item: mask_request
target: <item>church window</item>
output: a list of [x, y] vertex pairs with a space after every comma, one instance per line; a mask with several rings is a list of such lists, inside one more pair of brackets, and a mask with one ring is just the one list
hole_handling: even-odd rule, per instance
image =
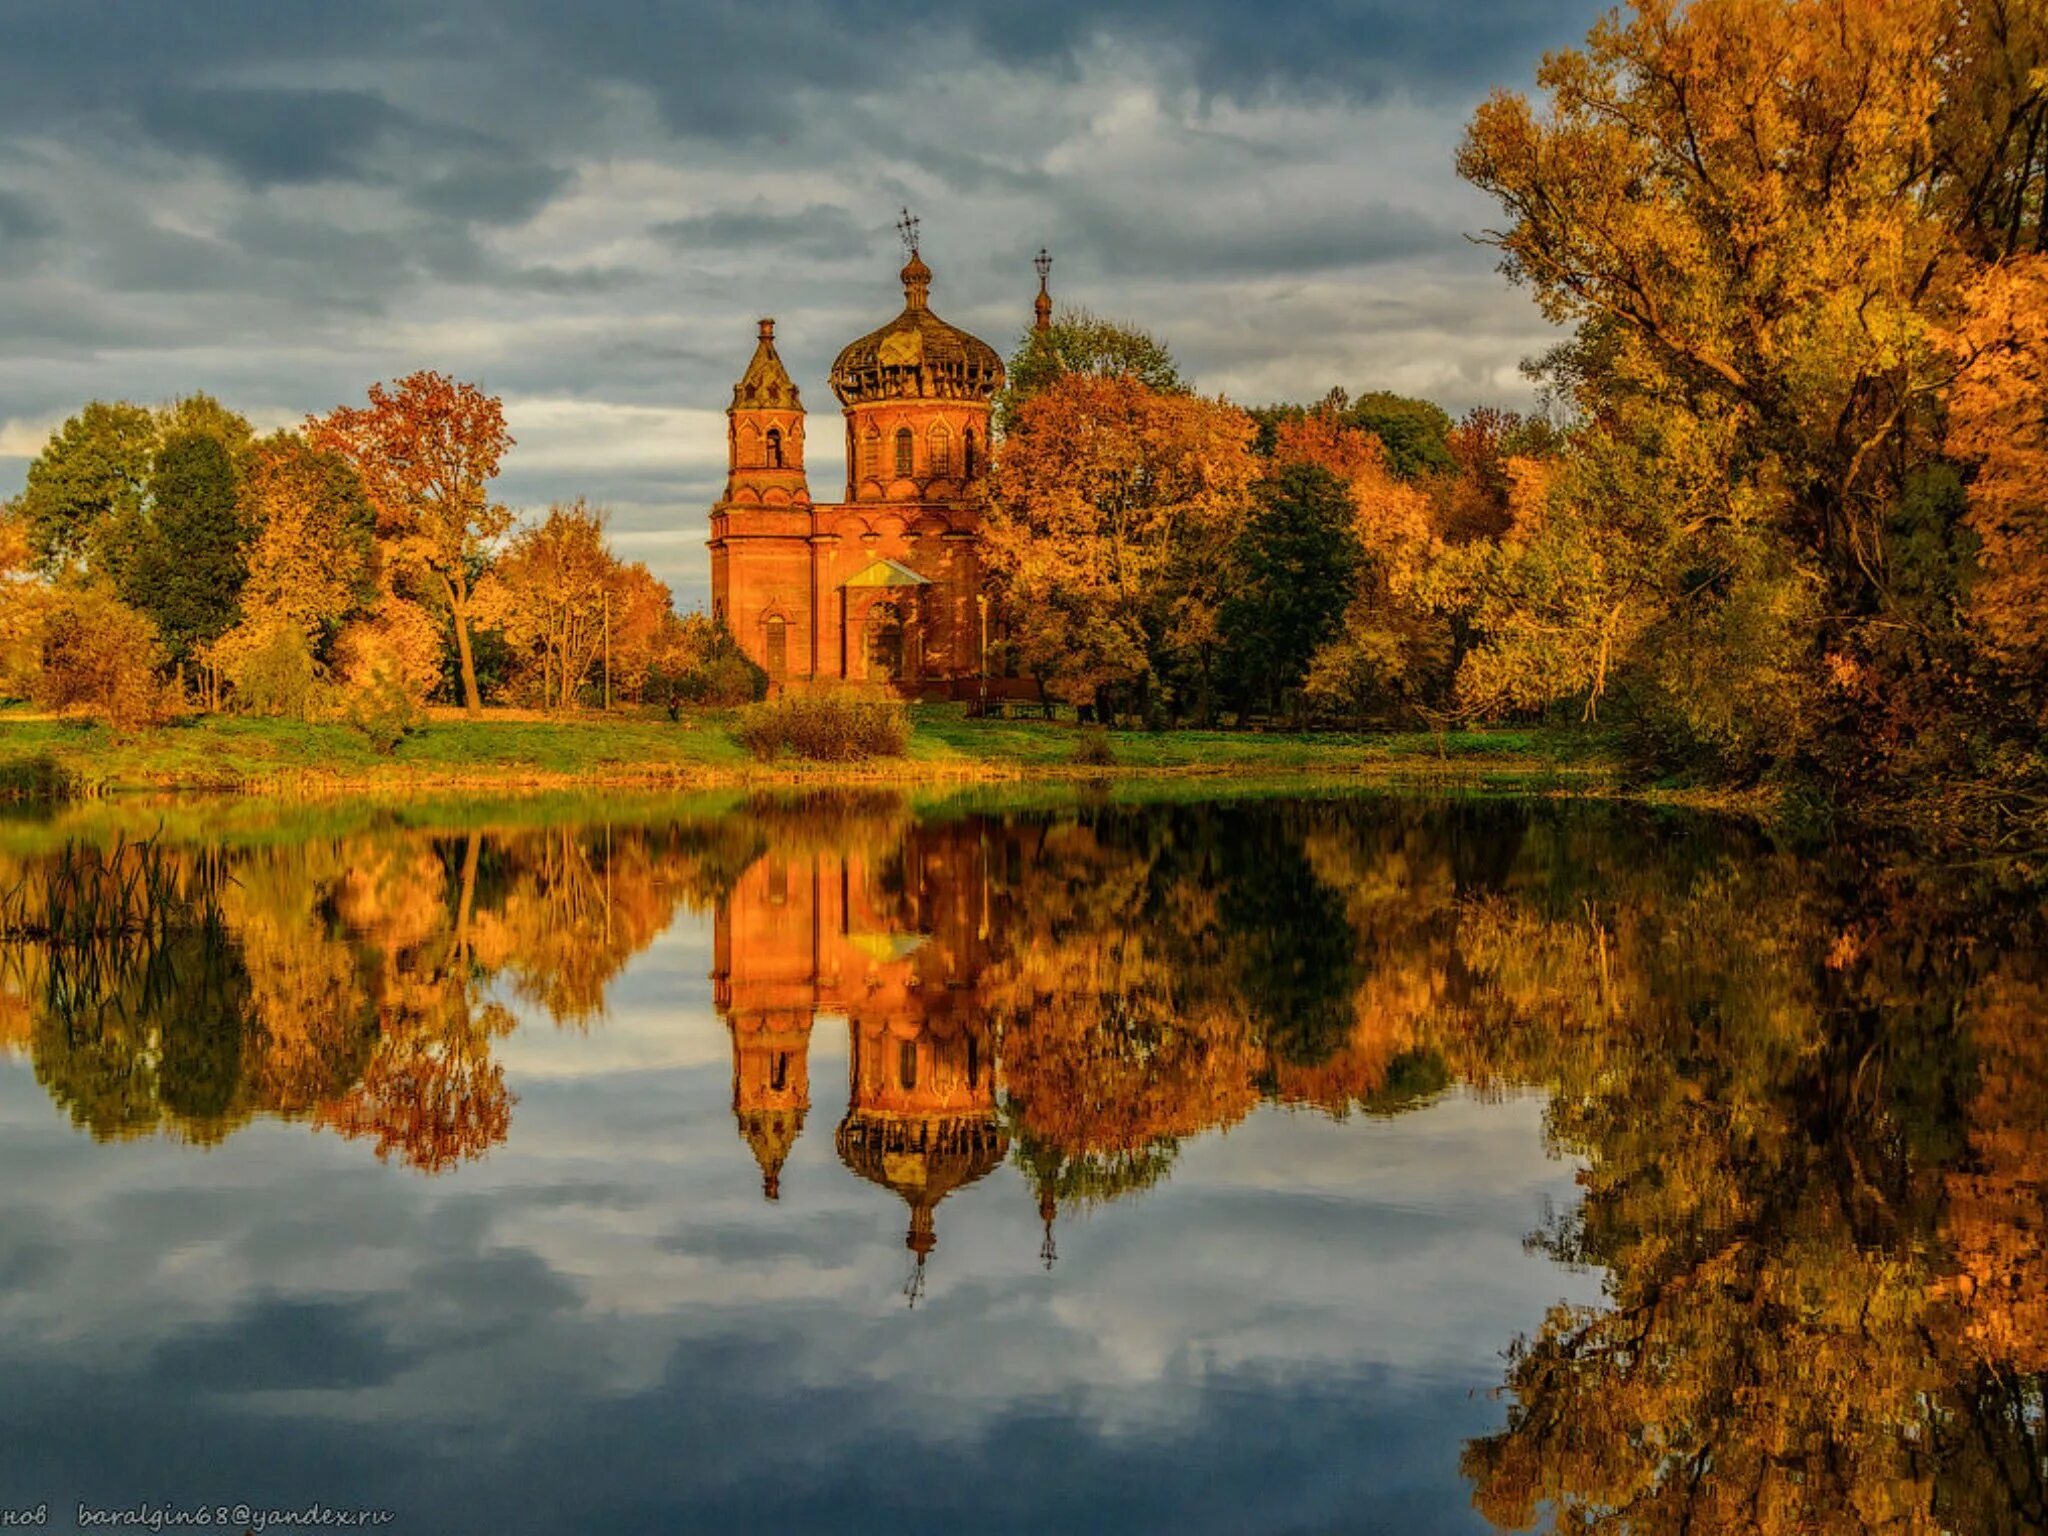
[[899, 1041], [898, 1062], [898, 1077], [901, 1088], [905, 1090], [914, 1090], [917, 1084], [917, 1058], [915, 1042], [910, 1040]]
[[910, 428], [899, 428], [895, 436], [895, 474], [900, 477], [909, 477], [913, 472], [914, 448], [914, 438]]
[[767, 661], [767, 669], [771, 676], [779, 678], [785, 674], [787, 666], [787, 620], [779, 614], [768, 618], [765, 626]]
[[951, 435], [949, 429], [941, 422], [933, 427], [929, 436], [930, 471], [933, 476], [942, 477], [951, 475]]
[[770, 428], [766, 435], [766, 463], [769, 468], [778, 469], [782, 468], [784, 463], [782, 437], [780, 429]]
[[788, 1076], [789, 1054], [785, 1052], [778, 1052], [773, 1055], [770, 1078], [770, 1086], [773, 1091], [780, 1092], [786, 1089]]
[[878, 428], [870, 427], [864, 440], [863, 449], [863, 469], [866, 478], [879, 479], [881, 471], [881, 435]]
[[976, 447], [975, 436], [971, 427], [964, 431], [963, 444], [963, 464], [965, 477], [971, 479], [976, 474]]

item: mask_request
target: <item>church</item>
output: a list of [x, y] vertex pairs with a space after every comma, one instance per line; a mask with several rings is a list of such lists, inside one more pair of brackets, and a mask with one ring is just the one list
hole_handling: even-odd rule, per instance
[[[773, 319], [760, 320], [757, 346], [728, 408], [728, 482], [710, 517], [713, 613], [768, 675], [776, 691], [847, 687], [905, 697], [969, 697], [990, 671], [991, 615], [982, 576], [980, 529], [986, 500], [992, 402], [1006, 382], [1003, 361], [991, 345], [937, 317], [928, 304], [933, 274], [918, 252], [915, 220], [905, 217], [904, 307], [893, 320], [842, 348], [829, 375], [845, 421], [846, 489], [840, 503], [813, 502], [804, 469], [806, 418], [799, 391], [776, 352]], [[1047, 259], [1041, 252], [1038, 324], [1048, 324]]]

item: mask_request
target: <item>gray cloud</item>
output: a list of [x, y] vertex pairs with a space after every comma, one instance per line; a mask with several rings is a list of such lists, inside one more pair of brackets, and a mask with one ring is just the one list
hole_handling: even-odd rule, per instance
[[221, 162], [257, 186], [362, 176], [368, 155], [385, 135], [411, 126], [382, 96], [364, 90], [207, 89], [155, 92], [143, 98], [136, 111], [141, 132], [168, 149], [206, 155]]
[[[571, 401], [592, 410], [537, 463], [523, 444], [510, 458], [503, 492], [521, 506], [580, 491], [619, 510], [614, 524], [689, 601], [702, 601], [704, 514], [723, 460], [717, 413], [751, 347], [754, 316], [777, 314], [786, 356], [814, 411], [833, 411], [822, 374], [841, 343], [884, 319], [896, 303], [893, 215], [906, 202], [923, 214], [940, 312], [1007, 349], [1029, 316], [1031, 252], [1052, 245], [1057, 295], [1160, 332], [1203, 386], [1249, 400], [1317, 395], [1332, 382], [1432, 391], [1448, 406], [1527, 398], [1514, 364], [1545, 341], [1543, 323], [1461, 239], [1491, 211], [1452, 178], [1450, 152], [1469, 108], [1490, 85], [1525, 83], [1539, 51], [1576, 40], [1599, 0], [1321, 0], [1257, 8], [1222, 0], [963, 8], [926, 0], [802, 0], [776, 7], [596, 0], [572, 10], [540, 0], [364, 0], [340, 10], [239, 0], [136, 7], [103, 0], [16, 0], [0, 10], [0, 480], [9, 495], [27, 465], [23, 446], [93, 395], [153, 399], [204, 388], [271, 420], [291, 420], [419, 365], [450, 369], [505, 394], [517, 420]], [[837, 494], [837, 432], [822, 424], [810, 444], [814, 492]], [[643, 407], [694, 414], [658, 442], [628, 440]]]

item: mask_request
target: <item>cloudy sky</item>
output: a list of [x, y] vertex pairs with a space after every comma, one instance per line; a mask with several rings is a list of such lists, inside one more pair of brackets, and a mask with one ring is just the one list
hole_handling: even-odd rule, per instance
[[[286, 424], [422, 365], [469, 377], [504, 397], [516, 438], [501, 493], [518, 507], [582, 493], [612, 508], [617, 544], [673, 583], [684, 607], [705, 602], [704, 516], [723, 476], [723, 408], [762, 314], [777, 316], [782, 350], [814, 411], [837, 410], [822, 377], [839, 345], [895, 312], [898, 207], [921, 215], [937, 310], [1009, 351], [1036, 291], [1029, 256], [1050, 246], [1057, 297], [1140, 323], [1166, 338], [1200, 386], [1251, 403], [1386, 386], [1450, 406], [1527, 400], [1517, 366], [1548, 334], [1526, 296], [1507, 287], [1468, 236], [1488, 223], [1490, 204], [1456, 182], [1450, 157], [1468, 111], [1494, 85], [1526, 86], [1541, 51], [1577, 41], [1601, 6], [1592, 0], [1141, 0], [1138, 4], [940, 5], [927, 0], [584, 0], [358, 0], [322, 7], [261, 0], [7, 0], [0, 8], [0, 496], [11, 494], [49, 431], [85, 399], [213, 392], [266, 426]], [[814, 434], [813, 492], [837, 494], [836, 432]]]

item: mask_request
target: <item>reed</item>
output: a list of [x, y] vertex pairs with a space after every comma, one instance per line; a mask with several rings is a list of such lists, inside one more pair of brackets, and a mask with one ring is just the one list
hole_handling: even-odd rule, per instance
[[176, 933], [218, 929], [221, 922], [219, 895], [224, 876], [217, 858], [185, 862], [172, 858], [157, 837], [130, 839], [122, 834], [110, 849], [69, 839], [53, 857], [30, 868], [0, 899], [0, 940], [37, 943], [75, 953], [111, 946], [156, 947]]

